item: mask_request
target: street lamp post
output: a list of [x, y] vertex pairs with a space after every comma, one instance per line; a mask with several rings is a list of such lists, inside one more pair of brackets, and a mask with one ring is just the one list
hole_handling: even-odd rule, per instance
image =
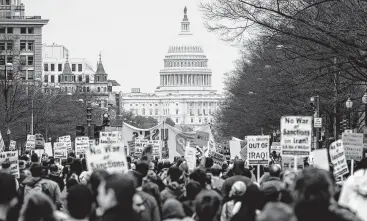
[[353, 103], [351, 99], [349, 97], [346, 102], [346, 107], [348, 110], [348, 115], [349, 125], [349, 129], [351, 129], [351, 110], [353, 106]]
[[367, 128], [367, 88], [365, 92], [365, 93], [362, 98], [362, 103], [364, 104], [365, 110], [364, 112], [365, 116], [364, 123], [364, 127]]

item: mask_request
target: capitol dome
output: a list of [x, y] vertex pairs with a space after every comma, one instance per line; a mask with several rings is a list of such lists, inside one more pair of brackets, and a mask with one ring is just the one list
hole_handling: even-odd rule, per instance
[[211, 89], [212, 72], [208, 67], [208, 60], [201, 45], [190, 30], [190, 22], [187, 15], [187, 9], [185, 6], [184, 13], [184, 17], [181, 23], [181, 32], [176, 37], [173, 43], [169, 46], [168, 51], [164, 58], [164, 67], [160, 72], [160, 85], [156, 92], [179, 93], [192, 93], [200, 91], [201, 92], [216, 92]]

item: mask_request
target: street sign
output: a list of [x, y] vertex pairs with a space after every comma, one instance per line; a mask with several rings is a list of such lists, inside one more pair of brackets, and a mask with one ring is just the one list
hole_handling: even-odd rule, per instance
[[314, 127], [317, 128], [321, 128], [322, 126], [322, 118], [314, 118]]

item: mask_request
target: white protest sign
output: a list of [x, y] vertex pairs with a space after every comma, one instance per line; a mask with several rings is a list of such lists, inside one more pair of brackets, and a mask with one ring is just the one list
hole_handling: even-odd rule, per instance
[[5, 146], [4, 141], [2, 137], [1, 132], [0, 133], [0, 152], [3, 152], [5, 148]]
[[352, 159], [358, 161], [359, 161], [362, 159], [363, 151], [363, 134], [361, 133], [343, 133], [342, 136], [342, 140], [344, 148], [346, 159], [346, 160], [350, 160]]
[[312, 142], [312, 117], [306, 116], [283, 116], [281, 119], [281, 152], [282, 156], [302, 156], [306, 157], [306, 156], [310, 155]]
[[229, 143], [231, 159], [233, 159], [237, 156], [240, 157], [241, 155], [241, 140], [232, 140], [230, 141], [229, 142]]
[[64, 142], [66, 146], [66, 148], [68, 151], [72, 151], [72, 146], [71, 137], [70, 135], [66, 135], [66, 136], [59, 137], [59, 142]]
[[247, 136], [247, 154], [248, 154], [247, 158], [249, 165], [268, 165], [269, 161], [269, 146], [270, 136]]
[[109, 144], [118, 143], [119, 141], [119, 136], [120, 132], [118, 131], [113, 131], [111, 132], [100, 132], [100, 136], [99, 141], [100, 144]]
[[[314, 166], [319, 168], [322, 169], [329, 171], [329, 163], [327, 149], [325, 148], [323, 149], [319, 149], [312, 151], [309, 157], [309, 163], [314, 165]], [[313, 159], [310, 159], [311, 158]]]
[[270, 152], [271, 154], [275, 151], [276, 154], [280, 154], [281, 152], [281, 146], [280, 142], [272, 142], [272, 144], [270, 148]]
[[[294, 165], [295, 163], [295, 157], [284, 156], [283, 158], [282, 156], [282, 168], [283, 170], [288, 169], [295, 169]], [[297, 158], [297, 168], [298, 170], [302, 170], [304, 167], [304, 163], [303, 158]]]
[[53, 156], [52, 147], [52, 143], [48, 142], [49, 143], [45, 143], [45, 153], [49, 156]]
[[196, 166], [196, 148], [190, 147], [189, 145], [187, 146], [186, 147], [185, 152], [185, 156], [184, 156], [188, 167], [190, 171], [191, 171], [195, 170]]
[[67, 149], [66, 142], [57, 142], [55, 143], [54, 144], [54, 158], [66, 159], [67, 157]]
[[209, 150], [209, 157], [212, 158], [215, 164], [218, 164], [222, 166], [224, 162], [225, 163], [226, 161], [226, 156], [220, 153], [212, 151]]
[[92, 171], [96, 169], [104, 169], [111, 173], [123, 173], [128, 171], [128, 167], [125, 153], [122, 142], [117, 144], [102, 144], [87, 149], [86, 154], [86, 158], [88, 170]]
[[26, 150], [31, 150], [35, 149], [35, 135], [27, 135]]
[[0, 164], [1, 164], [7, 160], [9, 160], [10, 164], [11, 164], [10, 169], [10, 173], [14, 176], [18, 178], [19, 178], [20, 173], [19, 172], [18, 156], [18, 152], [16, 151], [6, 151], [8, 152], [4, 152], [0, 153]]
[[345, 155], [345, 153], [342, 140], [339, 140], [334, 142], [330, 145], [329, 152], [332, 165], [333, 163], [334, 171], [334, 176], [338, 177], [348, 173], [349, 172]]
[[139, 154], [141, 154], [142, 150], [148, 145], [152, 145], [153, 149], [152, 150], [152, 156], [155, 157], [161, 158], [160, 150], [160, 146], [161, 142], [160, 140], [150, 140], [140, 139], [136, 139], [135, 142], [135, 150], [138, 150], [134, 153]]
[[317, 128], [321, 128], [322, 126], [322, 118], [314, 118], [314, 127]]
[[11, 140], [10, 142], [9, 149], [11, 151], [17, 150], [16, 149], [16, 141]]
[[88, 149], [90, 145], [89, 142], [89, 138], [87, 137], [76, 137], [75, 142], [75, 152], [76, 156], [83, 155], [85, 154], [86, 149]]

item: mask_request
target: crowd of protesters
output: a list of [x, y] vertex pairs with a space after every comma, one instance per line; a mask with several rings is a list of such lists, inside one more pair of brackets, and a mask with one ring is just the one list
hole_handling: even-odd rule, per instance
[[175, 162], [163, 161], [149, 161], [145, 158], [132, 162], [128, 156], [129, 172], [111, 174], [104, 170], [87, 171], [85, 159], [70, 155], [66, 162], [61, 163], [52, 158], [40, 160], [39, 156], [33, 154], [21, 156], [19, 163], [20, 173], [19, 179], [9, 174], [10, 162], [3, 162], [0, 174], [0, 221], [63, 221], [72, 220], [95, 221], [117, 221], [121, 220], [134, 221], [257, 221], [350, 221], [367, 220], [367, 158], [363, 159], [358, 165], [357, 171], [342, 183], [337, 183], [330, 172], [309, 166], [297, 171], [281, 168], [280, 164], [270, 164], [260, 180], [256, 180], [252, 168], [248, 168], [242, 160], [236, 160], [222, 165], [214, 164], [212, 158], [206, 158], [203, 164], [198, 163], [197, 168], [190, 172], [184, 158], [178, 158]]

